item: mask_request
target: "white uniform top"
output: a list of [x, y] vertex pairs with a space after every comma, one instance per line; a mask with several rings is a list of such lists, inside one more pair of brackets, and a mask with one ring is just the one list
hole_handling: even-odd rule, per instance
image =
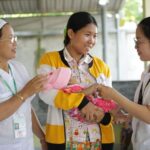
[[[31, 114], [31, 99], [34, 97], [31, 97], [23, 103], [16, 112], [9, 117], [1, 121], [0, 122], [0, 150], [33, 150], [33, 135], [32, 131]], [[29, 77], [27, 72], [24, 66], [21, 64], [15, 61], [10, 61], [9, 64], [12, 71], [13, 76], [12, 78], [12, 76], [11, 73], [8, 73], [1, 69], [0, 70], [0, 75], [1, 75], [3, 79], [5, 79], [11, 88], [13, 91], [14, 89], [13, 79], [14, 76], [15, 83], [16, 81], [17, 89], [18, 91], [23, 88], [25, 84], [29, 81]], [[14, 132], [13, 121], [14, 121], [13, 118], [15, 114], [20, 114], [25, 116], [24, 119], [26, 123], [26, 136], [22, 138], [15, 138]], [[12, 93], [0, 79], [0, 103], [5, 101], [9, 99], [12, 95]]]
[[[150, 124], [148, 124], [136, 118], [133, 118], [132, 124], [133, 132], [132, 139], [133, 149], [136, 150], [150, 150]], [[147, 83], [150, 78], [150, 74], [147, 69], [146, 71], [144, 71], [142, 75], [141, 80], [138, 87], [137, 88], [135, 95], [135, 99], [134, 97], [135, 102], [138, 102], [138, 100], [140, 89], [143, 82], [143, 103], [141, 104], [146, 105], [150, 105], [150, 82], [147, 86]]]

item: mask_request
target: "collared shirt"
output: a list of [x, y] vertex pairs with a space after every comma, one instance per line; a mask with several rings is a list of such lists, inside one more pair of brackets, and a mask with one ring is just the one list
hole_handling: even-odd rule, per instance
[[[150, 146], [150, 125], [134, 117], [133, 118], [132, 123], [132, 127], [133, 131], [132, 138], [133, 149], [136, 150], [149, 150]], [[143, 97], [142, 101], [142, 105], [150, 105], [150, 83], [148, 84], [146, 83], [149, 81], [150, 77], [149, 67], [147, 70], [143, 72], [141, 79], [141, 80], [138, 87], [137, 88], [134, 99], [135, 102], [138, 102], [138, 99], [141, 86], [142, 86], [142, 93]]]
[[[17, 110], [17, 111], [7, 118], [1, 121], [0, 122], [0, 150], [33, 150], [33, 135], [32, 130], [31, 111], [31, 99], [34, 97], [29, 97]], [[8, 73], [1, 69], [0, 70], [0, 74], [3, 79], [6, 80], [9, 85], [12, 89], [13, 91], [14, 86], [13, 79], [14, 76], [14, 80], [16, 81], [17, 88], [19, 92], [30, 79], [26, 70], [23, 65], [18, 62], [14, 61], [10, 61], [9, 64], [11, 68], [13, 75], [13, 77], [12, 77], [11, 73]], [[14, 121], [14, 117], [16, 114], [19, 115], [23, 115], [25, 116], [26, 128], [26, 136], [22, 138], [15, 138], [14, 130], [14, 126], [13, 121]], [[8, 100], [8, 99], [12, 97], [12, 91], [9, 90], [3, 83], [0, 79], [0, 103], [1, 103]]]
[[88, 70], [89, 66], [89, 64], [92, 60], [92, 59], [89, 54], [86, 55], [80, 59], [79, 63], [77, 63], [75, 59], [71, 57], [71, 56], [67, 50], [66, 48], [64, 51], [64, 54], [65, 58], [69, 65], [71, 69], [72, 73], [71, 77], [70, 84], [79, 84], [83, 86], [87, 87], [93, 84], [94, 83], [96, 83], [96, 81], [94, 77], [90, 74]]
[[[66, 111], [65, 114], [66, 131], [66, 135], [67, 141], [78, 142], [86, 142], [84, 141], [96, 142], [98, 138], [100, 141], [100, 130], [98, 125], [96, 124], [91, 124], [84, 122], [84, 123], [77, 120], [76, 120], [69, 115], [68, 111]], [[96, 81], [94, 77], [89, 73], [88, 68], [89, 67], [88, 65], [92, 60], [92, 58], [88, 54], [81, 58], [78, 64], [75, 59], [71, 57], [71, 56], [67, 50], [66, 48], [64, 51], [64, 54], [65, 58], [69, 65], [71, 69], [72, 73], [71, 77], [70, 84], [79, 84], [85, 87], [87, 87], [95, 83], [96, 83]]]

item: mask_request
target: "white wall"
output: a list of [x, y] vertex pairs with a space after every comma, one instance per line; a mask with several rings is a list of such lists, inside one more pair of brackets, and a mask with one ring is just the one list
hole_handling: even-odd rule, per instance
[[136, 50], [134, 46], [134, 39], [135, 35], [134, 32], [128, 32], [124, 30], [122, 30], [120, 36], [120, 56], [119, 54], [120, 62], [120, 79], [123, 80], [139, 80], [141, 76], [141, 74], [144, 68], [144, 63], [141, 61], [140, 60], [138, 55], [137, 54]]
[[19, 38], [18, 42], [17, 51], [17, 55], [16, 59], [23, 63], [26, 67], [30, 75], [32, 76], [34, 75], [35, 65], [34, 67], [35, 56], [35, 52], [37, 48], [37, 42], [36, 38]]
[[144, 6], [143, 5], [144, 8], [144, 13], [145, 17], [146, 17], [150, 16], [150, 0], [143, 0], [144, 4], [143, 2]]

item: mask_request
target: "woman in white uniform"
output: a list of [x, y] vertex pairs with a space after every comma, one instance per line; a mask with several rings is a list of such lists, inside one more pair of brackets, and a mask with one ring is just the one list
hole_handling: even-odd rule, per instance
[[27, 72], [23, 65], [11, 59], [15, 58], [16, 54], [17, 39], [14, 33], [13, 29], [10, 24], [0, 18], [0, 150], [34, 150], [33, 139], [33, 132], [34, 132], [41, 142], [42, 150], [47, 150], [47, 146], [45, 142], [45, 135], [41, 128], [36, 116], [31, 108], [31, 100], [33, 99], [33, 95], [38, 92], [42, 90], [47, 79], [47, 75], [41, 75], [37, 76], [30, 80]]
[[[100, 85], [99, 89], [100, 93], [101, 96], [109, 99], [110, 98], [114, 100], [128, 112], [133, 116], [132, 125], [133, 130], [132, 139], [133, 149], [136, 150], [150, 150], [150, 66], [142, 73], [141, 80], [138, 87], [137, 88], [134, 99], [134, 102], [133, 102], [119, 93], [119, 92], [114, 89]], [[142, 61], [150, 61], [150, 17], [147, 17], [140, 22], [137, 27], [136, 32], [135, 47], [139, 56]]]

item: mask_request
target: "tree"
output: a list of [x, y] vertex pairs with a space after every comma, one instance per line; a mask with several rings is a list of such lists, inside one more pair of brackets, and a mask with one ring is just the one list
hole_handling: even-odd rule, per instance
[[126, 0], [125, 4], [122, 11], [125, 18], [125, 21], [130, 21], [139, 22], [143, 17], [143, 13], [142, 0]]

